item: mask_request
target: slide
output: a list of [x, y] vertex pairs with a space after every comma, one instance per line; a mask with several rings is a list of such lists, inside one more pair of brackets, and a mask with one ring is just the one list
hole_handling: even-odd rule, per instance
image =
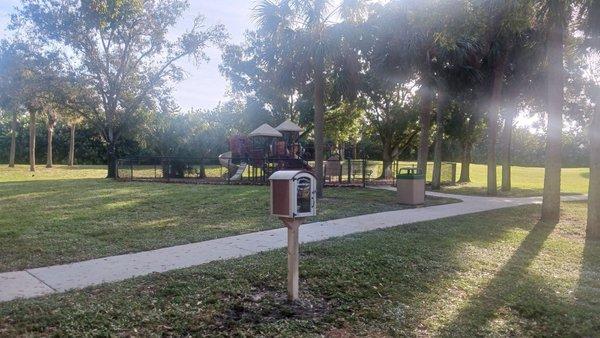
[[231, 163], [232, 154], [230, 150], [227, 152], [219, 155], [218, 158], [221, 165], [227, 168], [230, 176], [229, 179], [233, 181], [241, 180], [242, 175], [246, 168], [247, 164], [243, 162], [238, 165]]

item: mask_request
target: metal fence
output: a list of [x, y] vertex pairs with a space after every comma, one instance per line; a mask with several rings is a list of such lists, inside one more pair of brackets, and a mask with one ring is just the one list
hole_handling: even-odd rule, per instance
[[[452, 185], [456, 184], [457, 180], [457, 164], [453, 162], [443, 162], [441, 165], [441, 185]], [[392, 166], [393, 168], [392, 170], [394, 179], [401, 168], [412, 167], [416, 167], [416, 163], [409, 162], [395, 161]], [[428, 163], [426, 171], [426, 183], [431, 183], [434, 165], [433, 163]]]
[[200, 158], [159, 157], [132, 157], [117, 160], [117, 168], [118, 178], [126, 180], [159, 180], [182, 179], [217, 180], [221, 179], [224, 174], [224, 168], [219, 164], [217, 160], [208, 160]]
[[[273, 172], [284, 169], [305, 169], [314, 172], [314, 162], [300, 159], [278, 158], [253, 159], [249, 158], [230, 158], [225, 161], [217, 159], [166, 157], [131, 157], [118, 160], [117, 167], [118, 178], [122, 180], [137, 180], [179, 182], [214, 183], [231, 184], [268, 184], [268, 178]], [[395, 177], [401, 168], [416, 166], [416, 163], [397, 161], [391, 163], [391, 177], [387, 179], [382, 179], [384, 170], [382, 160], [358, 159], [331, 160], [324, 161], [323, 175], [325, 184], [330, 186], [347, 185], [355, 186], [378, 185], [395, 185]], [[456, 183], [456, 163], [442, 163], [442, 184], [446, 185]], [[427, 169], [426, 181], [430, 183], [433, 170], [433, 164], [429, 163]]]

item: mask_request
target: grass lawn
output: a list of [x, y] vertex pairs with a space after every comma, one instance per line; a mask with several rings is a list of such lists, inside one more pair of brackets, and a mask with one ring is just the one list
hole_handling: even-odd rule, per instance
[[[499, 166], [497, 170], [498, 178], [497, 182], [499, 186], [498, 191], [500, 196], [541, 196], [543, 192], [544, 168], [534, 167], [521, 167], [515, 166], [511, 168], [512, 180], [512, 190], [509, 192], [504, 192], [500, 190], [502, 170]], [[487, 165], [471, 164], [471, 182], [466, 184], [461, 184], [454, 186], [445, 187], [442, 191], [450, 193], [476, 195], [485, 195], [487, 192]], [[561, 193], [566, 194], [587, 194], [589, 182], [589, 168], [563, 168], [561, 174]], [[457, 179], [459, 178], [460, 172], [460, 163], [457, 170]]]
[[[497, 167], [497, 179], [499, 196], [514, 196], [518, 197], [529, 196], [541, 196], [543, 192], [544, 168], [540, 167], [527, 167], [513, 166], [511, 170], [512, 176], [512, 190], [509, 192], [504, 192], [500, 190], [502, 170], [500, 166]], [[471, 182], [469, 183], [443, 187], [442, 191], [447, 193], [471, 195], [486, 195], [487, 189], [487, 166], [480, 164], [471, 164], [470, 172], [471, 176]], [[589, 168], [563, 168], [561, 178], [561, 192], [564, 194], [587, 194], [589, 181]], [[457, 168], [456, 179], [458, 180], [460, 176], [461, 163], [457, 163]], [[401, 165], [410, 166], [417, 163], [407, 162], [401, 162]], [[428, 180], [431, 180], [431, 162], [428, 173]]]
[[362, 335], [373, 336], [435, 336], [597, 336], [600, 331], [600, 242], [586, 241], [584, 235], [586, 203], [563, 204], [563, 221], [556, 225], [539, 223], [539, 206], [529, 206], [451, 218], [361, 234], [301, 246], [301, 302], [289, 306], [285, 301], [285, 249], [234, 260], [213, 263], [198, 267], [133, 279], [128, 281], [30, 300], [21, 300], [0, 304], [0, 335], [130, 335], [271, 336], [312, 336], [318, 334], [334, 336]]
[[[106, 172], [105, 167], [82, 167], [71, 169], [62, 165], [51, 169], [39, 167], [35, 174], [29, 174], [27, 166], [19, 166], [13, 170], [1, 165], [0, 173], [0, 271], [9, 271], [76, 261], [123, 253], [140, 251], [280, 227], [280, 221], [269, 216], [268, 187], [260, 186], [195, 185], [128, 182], [120, 182], [104, 179]], [[311, 220], [325, 220], [404, 208], [395, 203], [394, 192], [354, 188], [331, 188], [325, 190], [325, 198], [318, 203], [319, 215]], [[428, 199], [428, 205], [452, 202], [445, 199]]]

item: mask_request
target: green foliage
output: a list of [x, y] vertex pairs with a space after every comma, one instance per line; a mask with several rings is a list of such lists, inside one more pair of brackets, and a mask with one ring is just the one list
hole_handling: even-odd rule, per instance
[[127, 1], [103, 0], [48, 2], [42, 3], [36, 0], [22, 1], [13, 21], [15, 27], [28, 34], [31, 38], [43, 42], [45, 47], [67, 55], [71, 66], [65, 74], [65, 80], [73, 87], [82, 86], [88, 94], [82, 98], [67, 96], [62, 102], [80, 113], [90, 124], [95, 126], [107, 145], [107, 159], [109, 163], [109, 177], [114, 177], [116, 168], [117, 142], [124, 135], [133, 136], [145, 122], [149, 112], [170, 104], [170, 89], [169, 84], [181, 80], [183, 75], [182, 68], [175, 63], [182, 58], [189, 56], [200, 62], [208, 59], [204, 51], [208, 45], [221, 45], [227, 37], [222, 26], [204, 27], [202, 18], [198, 17], [191, 29], [173, 40], [168, 39], [168, 33], [190, 4], [182, 0], [154, 1]]

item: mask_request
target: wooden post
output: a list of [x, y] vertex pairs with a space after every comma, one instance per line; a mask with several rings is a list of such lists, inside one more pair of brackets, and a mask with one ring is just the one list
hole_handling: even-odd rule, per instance
[[298, 300], [299, 296], [299, 227], [302, 223], [302, 219], [281, 218], [281, 219], [288, 229], [287, 233], [288, 245], [287, 249], [288, 261], [287, 291], [288, 295], [288, 300], [291, 302]]

